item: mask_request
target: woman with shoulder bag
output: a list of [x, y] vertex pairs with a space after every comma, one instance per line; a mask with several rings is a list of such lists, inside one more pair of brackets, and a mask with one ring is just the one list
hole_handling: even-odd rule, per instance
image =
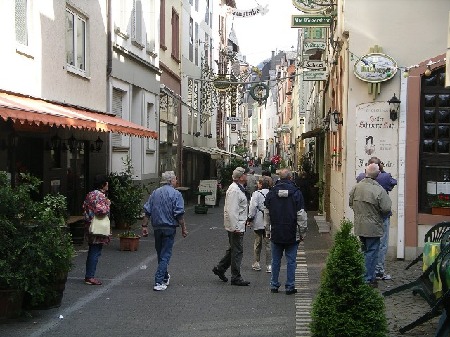
[[88, 193], [83, 204], [84, 217], [85, 221], [85, 234], [87, 237], [89, 247], [86, 262], [85, 283], [89, 285], [101, 285], [102, 283], [99, 279], [94, 278], [98, 261], [102, 251], [103, 245], [110, 243], [110, 235], [97, 235], [91, 233], [91, 223], [95, 217], [102, 218], [109, 217], [110, 207], [110, 201], [107, 197], [106, 194], [108, 190], [108, 182], [105, 175], [97, 175], [94, 180], [94, 190]]

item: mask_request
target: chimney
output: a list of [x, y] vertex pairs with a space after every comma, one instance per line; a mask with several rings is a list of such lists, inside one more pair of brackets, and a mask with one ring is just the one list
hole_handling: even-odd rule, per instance
[[271, 56], [272, 60], [275, 56], [275, 51], [272, 51], [272, 58]]

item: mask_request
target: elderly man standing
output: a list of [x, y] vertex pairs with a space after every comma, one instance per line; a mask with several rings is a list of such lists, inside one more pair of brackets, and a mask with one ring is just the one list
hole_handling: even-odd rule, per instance
[[366, 282], [373, 287], [377, 287], [377, 282], [375, 272], [378, 256], [380, 244], [380, 238], [384, 235], [383, 220], [391, 211], [391, 201], [386, 191], [376, 180], [380, 170], [378, 164], [372, 163], [366, 167], [365, 173], [366, 177], [354, 186], [350, 192], [349, 205], [354, 210], [354, 232], [360, 239], [362, 243], [365, 260], [365, 267], [366, 271], [364, 277]]
[[155, 284], [153, 288], [154, 291], [162, 291], [166, 290], [170, 280], [170, 276], [167, 270], [170, 260], [176, 232], [176, 227], [181, 226], [183, 238], [187, 236], [187, 231], [184, 219], [184, 202], [181, 193], [175, 189], [177, 182], [177, 178], [173, 171], [167, 171], [162, 174], [161, 182], [162, 186], [157, 189], [150, 195], [148, 200], [144, 206], [145, 215], [142, 227], [142, 236], [148, 236], [148, 222], [150, 218], [154, 230], [155, 244], [155, 248], [157, 253], [158, 265], [155, 275]]
[[285, 286], [286, 295], [291, 295], [297, 293], [297, 289], [295, 289], [295, 281], [296, 259], [299, 242], [305, 239], [307, 228], [307, 218], [304, 209], [304, 200], [301, 192], [293, 181], [293, 175], [291, 171], [287, 169], [282, 169], [279, 173], [280, 180], [268, 191], [265, 201], [265, 205], [269, 213], [272, 259], [272, 275], [270, 283], [270, 288], [272, 293], [277, 293], [280, 286], [279, 277], [282, 256], [284, 251], [286, 257], [287, 271], [287, 276]]
[[247, 286], [251, 283], [244, 280], [240, 274], [240, 270], [243, 254], [243, 239], [247, 218], [247, 199], [244, 186], [247, 180], [247, 170], [241, 167], [237, 167], [232, 174], [233, 183], [229, 187], [226, 193], [224, 209], [224, 226], [227, 232], [229, 245], [223, 257], [213, 269], [213, 273], [219, 277], [224, 282], [229, 281], [225, 274], [226, 270], [231, 266], [231, 284], [238, 286]]

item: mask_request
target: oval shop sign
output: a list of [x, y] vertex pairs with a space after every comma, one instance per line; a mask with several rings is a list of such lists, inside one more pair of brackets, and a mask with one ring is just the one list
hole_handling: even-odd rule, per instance
[[376, 83], [385, 81], [389, 80], [394, 77], [397, 71], [397, 64], [393, 58], [385, 54], [379, 53], [369, 53], [360, 58], [354, 65], [354, 73], [356, 77], [363, 81], [367, 82]]

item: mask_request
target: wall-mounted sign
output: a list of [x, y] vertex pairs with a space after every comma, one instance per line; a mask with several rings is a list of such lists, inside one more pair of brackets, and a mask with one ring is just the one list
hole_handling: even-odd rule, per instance
[[386, 81], [394, 77], [397, 71], [397, 65], [394, 59], [386, 54], [378, 53], [369, 53], [360, 58], [354, 65], [354, 73], [356, 77], [363, 81], [367, 82], [376, 83]]
[[303, 52], [304, 54], [308, 54], [313, 53], [318, 50], [325, 50], [326, 48], [326, 43], [324, 42], [305, 42], [303, 45]]
[[332, 22], [332, 18], [331, 16], [327, 16], [309, 15], [308, 16], [302, 15], [292, 15], [291, 28], [308, 27], [328, 27], [330, 26]]
[[307, 71], [303, 72], [303, 80], [306, 81], [323, 81], [327, 80], [327, 71], [317, 70], [313, 70], [315, 71]]
[[314, 70], [313, 69], [317, 70], [321, 69], [326, 68], [326, 64], [325, 61], [307, 60], [308, 61], [304, 61], [303, 66], [305, 68], [310, 69]]
[[327, 6], [331, 6], [333, 4], [332, 0], [292, 0], [293, 5], [299, 10], [305, 13], [318, 13], [323, 11], [328, 8], [327, 7]]
[[226, 119], [226, 123], [230, 124], [241, 123], [241, 118], [239, 117], [231, 116], [227, 116]]

